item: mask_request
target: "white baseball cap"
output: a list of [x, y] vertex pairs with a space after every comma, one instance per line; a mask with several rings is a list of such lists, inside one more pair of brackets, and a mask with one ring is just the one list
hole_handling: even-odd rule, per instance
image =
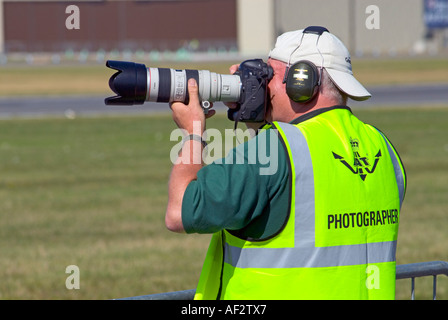
[[294, 31], [286, 32], [278, 37], [274, 48], [269, 52], [269, 57], [286, 63], [291, 65], [302, 60], [307, 60], [312, 62], [318, 67], [324, 67], [329, 74], [334, 84], [342, 91], [348, 95], [351, 99], [359, 101], [366, 100], [372, 96], [357, 79], [353, 75], [350, 54], [348, 50], [342, 42], [335, 36], [329, 32], [324, 32], [320, 34], [315, 30], [322, 30], [321, 27], [308, 27], [310, 28]]

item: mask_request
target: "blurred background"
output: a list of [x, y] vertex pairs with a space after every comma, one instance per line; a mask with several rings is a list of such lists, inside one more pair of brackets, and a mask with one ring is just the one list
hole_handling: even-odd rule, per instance
[[[340, 0], [334, 1], [318, 0], [314, 1], [296, 0], [198, 0], [158, 1], [146, 0], [124, 1], [26, 1], [0, 0], [0, 44], [1, 64], [23, 60], [27, 63], [36, 63], [46, 59], [55, 64], [65, 60], [98, 61], [119, 55], [131, 58], [148, 58], [152, 61], [160, 59], [220, 59], [235, 56], [266, 56], [280, 33], [310, 25], [324, 25], [346, 44], [353, 56], [413, 56], [423, 54], [436, 55], [448, 52], [448, 35], [446, 11], [447, 2], [443, 0], [397, 0], [391, 3], [386, 0]], [[66, 8], [75, 3], [80, 12], [78, 29]], [[68, 19], [71, 24], [73, 28], [65, 27]]]
[[[165, 230], [164, 217], [170, 168], [170, 149], [179, 141], [170, 141], [170, 134], [175, 127], [166, 104], [148, 103], [142, 106], [105, 107], [103, 99], [112, 94], [107, 82], [113, 71], [104, 66], [108, 59], [140, 62], [152, 67], [204, 69], [227, 74], [230, 66], [249, 58], [266, 58], [278, 35], [286, 31], [305, 28], [310, 25], [323, 25], [340, 38], [350, 50], [354, 74], [374, 96], [363, 104], [350, 101], [349, 105], [361, 119], [378, 127], [391, 139], [403, 159], [408, 175], [407, 195], [402, 211], [397, 259], [398, 264], [440, 260], [448, 261], [447, 243], [448, 235], [448, 0], [182, 0], [160, 1], [145, 0], [125, 1], [26, 1], [0, 0], [0, 277], [0, 299], [109, 299], [195, 288], [208, 245], [209, 235], [176, 235]], [[231, 130], [234, 124], [227, 120], [224, 106], [216, 102], [218, 114], [208, 121], [208, 127]], [[417, 279], [416, 299], [432, 299], [432, 279]], [[70, 264], [79, 267], [79, 289], [66, 286], [71, 274], [65, 270]], [[397, 299], [410, 299], [410, 281], [397, 280]], [[448, 277], [441, 276], [437, 286], [439, 299], [448, 299]]]

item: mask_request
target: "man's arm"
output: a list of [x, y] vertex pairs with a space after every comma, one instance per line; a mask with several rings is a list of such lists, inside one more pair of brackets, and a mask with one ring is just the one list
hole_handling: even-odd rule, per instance
[[[203, 147], [201, 141], [191, 139], [185, 141], [179, 154], [178, 159], [173, 166], [170, 176], [168, 186], [168, 203], [166, 211], [165, 222], [166, 226], [170, 231], [177, 232], [184, 232], [182, 221], [182, 200], [186, 189], [189, 183], [197, 178], [197, 173], [202, 167], [202, 153]], [[175, 102], [170, 105], [173, 112], [173, 119], [179, 128], [185, 130], [188, 135], [194, 134], [201, 137], [205, 129], [205, 116], [203, 110], [200, 105], [196, 80], [190, 79], [188, 82], [188, 88], [190, 99], [188, 106], [180, 102]], [[207, 118], [214, 114], [215, 110], [209, 110]]]

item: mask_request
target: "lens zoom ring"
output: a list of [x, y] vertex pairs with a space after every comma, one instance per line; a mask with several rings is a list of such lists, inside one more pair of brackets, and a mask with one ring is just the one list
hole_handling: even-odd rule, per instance
[[170, 98], [171, 82], [171, 73], [169, 68], [158, 68], [159, 72], [159, 90], [157, 100], [157, 102], [169, 102]]

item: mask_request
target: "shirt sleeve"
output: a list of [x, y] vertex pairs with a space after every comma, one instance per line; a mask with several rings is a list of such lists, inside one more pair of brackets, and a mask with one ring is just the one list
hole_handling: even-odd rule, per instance
[[197, 175], [197, 180], [192, 181], [188, 186], [183, 197], [182, 210], [182, 220], [184, 228], [187, 233], [213, 233], [223, 229], [238, 230], [245, 228], [248, 224], [266, 214], [266, 208], [271, 200], [277, 197], [278, 189], [284, 189], [285, 179], [285, 167], [283, 159], [279, 159], [279, 154], [283, 153], [276, 133], [271, 130], [265, 130], [248, 142], [241, 144], [232, 150], [226, 158], [216, 161], [200, 170]]

